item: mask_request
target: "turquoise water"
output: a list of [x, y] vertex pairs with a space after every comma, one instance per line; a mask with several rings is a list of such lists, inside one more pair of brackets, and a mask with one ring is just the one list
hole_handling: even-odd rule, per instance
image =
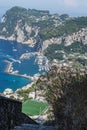
[[0, 92], [3, 92], [6, 88], [10, 88], [14, 91], [18, 88], [22, 88], [20, 87], [24, 86], [30, 82], [29, 79], [18, 76], [11, 75], [4, 73], [0, 73]]
[[37, 64], [33, 61], [35, 61], [35, 57], [34, 56], [29, 59], [22, 60], [21, 64], [17, 63], [17, 62], [13, 64], [14, 70], [18, 70], [21, 75], [22, 73], [22, 75], [26, 73], [28, 75], [32, 76], [37, 73], [38, 73], [39, 68]]
[[[31, 48], [27, 45], [24, 45], [20, 43], [18, 43], [15, 41], [10, 41], [0, 40], [0, 92], [3, 92], [6, 88], [10, 88], [15, 91], [18, 88], [20, 88], [31, 82], [30, 80], [19, 76], [10, 75], [5, 73], [3, 73], [5, 68], [6, 68], [6, 63], [2, 61], [4, 60], [8, 60], [12, 62], [14, 62], [13, 65], [13, 69], [14, 71], [17, 70], [19, 71], [19, 74], [25, 74], [33, 76], [36, 73], [38, 73], [38, 66], [39, 65], [35, 64], [35, 57], [33, 57], [29, 59], [25, 60], [27, 59], [22, 60], [21, 63], [21, 64], [17, 62], [13, 61], [15, 60], [19, 60], [21, 55], [27, 52], [34, 52], [36, 51], [35, 48]], [[15, 50], [17, 51], [12, 51]]]

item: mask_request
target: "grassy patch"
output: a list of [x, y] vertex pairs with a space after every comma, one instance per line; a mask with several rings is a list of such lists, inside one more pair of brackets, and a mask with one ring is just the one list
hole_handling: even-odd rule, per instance
[[48, 107], [48, 104], [46, 103], [41, 102], [33, 100], [30, 100], [30, 99], [26, 101], [22, 104], [22, 112], [28, 115], [39, 115], [43, 113]]

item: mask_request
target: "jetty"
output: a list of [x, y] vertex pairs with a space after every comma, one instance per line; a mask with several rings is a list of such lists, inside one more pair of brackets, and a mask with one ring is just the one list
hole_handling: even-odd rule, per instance
[[5, 62], [7, 64], [5, 69], [4, 72], [5, 73], [12, 75], [21, 77], [26, 78], [30, 80], [32, 80], [32, 77], [30, 76], [25, 75], [27, 74], [22, 75], [17, 73], [14, 71], [10, 72], [12, 65], [13, 62], [11, 62], [7, 60], [3, 60], [3, 62]]
[[6, 63], [6, 67], [4, 71], [5, 73], [9, 73], [12, 65], [12, 62], [11, 62], [7, 60], [4, 60], [2, 61]]

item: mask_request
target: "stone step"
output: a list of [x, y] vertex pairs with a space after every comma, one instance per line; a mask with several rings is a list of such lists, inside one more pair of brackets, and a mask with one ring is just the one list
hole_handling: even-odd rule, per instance
[[55, 127], [51, 126], [45, 126], [39, 125], [27, 124], [22, 124], [21, 126], [17, 126], [13, 129], [11, 130], [57, 130]]

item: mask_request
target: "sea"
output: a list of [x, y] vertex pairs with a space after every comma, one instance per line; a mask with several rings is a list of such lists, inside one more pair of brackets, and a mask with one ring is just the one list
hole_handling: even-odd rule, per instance
[[31, 47], [28, 45], [27, 45], [20, 43], [15, 42], [17, 41], [12, 41], [2, 40], [1, 38], [0, 43], [0, 93], [4, 93], [2, 92], [7, 88], [9, 88], [13, 90], [14, 91], [18, 89], [19, 88], [21, 88], [26, 85], [32, 82], [29, 79], [22, 77], [18, 75], [19, 76], [15, 75], [12, 75], [3, 71], [6, 69], [7, 63], [4, 61], [8, 61], [12, 63], [12, 64], [11, 68], [13, 72], [17, 72], [18, 74], [23, 75], [33, 76], [35, 74], [40, 73], [40, 74], [44, 72], [44, 70], [43, 70], [39, 72], [39, 67], [37, 63], [35, 62], [36, 58], [36, 55], [32, 55], [32, 56], [28, 58], [20, 59], [20, 58], [23, 54], [32, 53], [37, 51], [36, 48], [37, 47]]

